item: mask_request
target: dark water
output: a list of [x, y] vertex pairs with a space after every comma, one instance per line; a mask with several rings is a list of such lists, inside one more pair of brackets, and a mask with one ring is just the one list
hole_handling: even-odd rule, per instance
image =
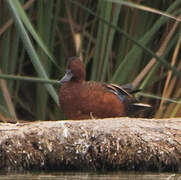
[[150, 172], [145, 173], [127, 172], [100, 172], [102, 173], [96, 172], [36, 172], [16, 173], [9, 173], [1, 172], [0, 170], [0, 180], [31, 180], [80, 180], [181, 180], [181, 174], [167, 173], [148, 173]]

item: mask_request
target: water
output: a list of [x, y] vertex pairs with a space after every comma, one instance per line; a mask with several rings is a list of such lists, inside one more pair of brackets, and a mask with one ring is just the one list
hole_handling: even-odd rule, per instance
[[0, 171], [0, 180], [48, 180], [181, 180], [181, 174], [167, 173], [151, 173], [147, 172], [143, 173], [133, 172], [32, 172], [20, 173], [10, 172], [6, 173]]

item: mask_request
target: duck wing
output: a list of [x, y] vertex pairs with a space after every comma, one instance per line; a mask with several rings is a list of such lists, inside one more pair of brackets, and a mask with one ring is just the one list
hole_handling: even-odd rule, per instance
[[126, 90], [121, 86], [120, 86], [116, 84], [110, 83], [112, 84], [105, 84], [105, 87], [111, 92], [117, 96], [121, 101], [125, 101], [129, 99], [133, 99], [131, 100], [135, 99], [134, 96], [133, 96]]
[[113, 93], [118, 96], [121, 101], [126, 101], [126, 102], [128, 106], [129, 111], [133, 113], [135, 111], [139, 111], [147, 109], [152, 107], [151, 105], [142, 103], [139, 103], [134, 96], [134, 94], [141, 91], [141, 89], [138, 89], [134, 90], [131, 84], [127, 84], [122, 86], [116, 84], [110, 83], [112, 84], [106, 84], [106, 87]]

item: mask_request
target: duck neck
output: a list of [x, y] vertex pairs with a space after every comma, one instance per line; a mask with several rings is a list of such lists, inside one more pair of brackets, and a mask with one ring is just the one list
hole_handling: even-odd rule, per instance
[[86, 79], [80, 78], [72, 78], [72, 82], [77, 83], [83, 83], [85, 80]]
[[73, 76], [71, 80], [74, 82], [80, 83], [84, 82], [86, 78], [86, 74], [85, 71], [82, 70], [80, 73], [81, 74], [74, 75], [76, 76]]

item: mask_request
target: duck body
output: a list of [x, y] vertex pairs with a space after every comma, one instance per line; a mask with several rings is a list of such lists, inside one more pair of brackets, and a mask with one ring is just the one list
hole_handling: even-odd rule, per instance
[[60, 90], [59, 101], [62, 109], [64, 113], [68, 119], [76, 119], [74, 120], [83, 119], [90, 119], [91, 117], [98, 118], [104, 118], [115, 117], [128, 116], [130, 107], [137, 101], [132, 94], [122, 87], [115, 84], [108, 84], [99, 82], [91, 81], [85, 81], [85, 69], [80, 58], [74, 57], [69, 60], [67, 64], [67, 68], [65, 76], [61, 80], [62, 84]]
[[61, 106], [66, 116], [70, 119], [88, 119], [92, 116], [96, 118], [117, 117], [124, 116], [126, 115], [125, 110], [125, 105], [121, 102], [119, 98], [109, 91], [103, 84], [92, 81], [87, 82], [77, 83], [72, 82], [68, 83], [65, 83], [60, 90], [60, 92], [61, 96], [59, 98]]

